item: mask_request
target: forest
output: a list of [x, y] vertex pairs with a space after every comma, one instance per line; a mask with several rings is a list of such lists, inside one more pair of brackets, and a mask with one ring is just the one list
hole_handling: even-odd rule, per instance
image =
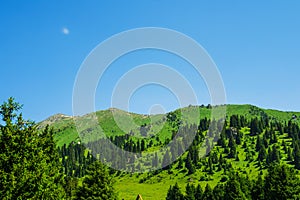
[[[193, 106], [185, 109], [198, 109], [207, 114], [201, 117], [197, 124], [182, 118], [179, 110], [168, 113], [164, 116], [160, 116], [154, 125], [144, 117], [135, 116], [136, 121], [140, 124], [138, 129], [125, 133], [116, 129], [116, 125], [110, 122], [102, 111], [100, 121], [109, 132], [108, 137], [111, 142], [122, 150], [116, 155], [106, 146], [103, 138], [92, 139], [84, 141], [76, 135], [72, 119], [67, 118], [36, 123], [24, 119], [21, 111], [22, 107], [14, 98], [10, 98], [0, 106], [1, 123], [0, 130], [0, 199], [135, 199], [139, 193], [145, 199], [190, 200], [211, 199], [215, 200], [222, 199], [300, 199], [300, 124], [296, 113], [291, 113], [268, 111], [249, 105], [245, 106], [227, 106], [227, 115], [225, 121], [210, 118], [211, 105]], [[111, 167], [104, 165], [95, 153], [105, 151], [106, 161]], [[161, 123], [165, 125], [156, 136], [150, 131]], [[146, 152], [158, 152], [148, 160], [143, 157]], [[170, 143], [170, 148], [165, 152], [156, 150]], [[135, 172], [152, 168], [156, 166], [157, 170], [145, 172]], [[134, 152], [141, 156], [131, 156], [127, 152]], [[88, 128], [89, 132], [95, 131], [92, 126]], [[137, 134], [150, 137], [135, 137]]]

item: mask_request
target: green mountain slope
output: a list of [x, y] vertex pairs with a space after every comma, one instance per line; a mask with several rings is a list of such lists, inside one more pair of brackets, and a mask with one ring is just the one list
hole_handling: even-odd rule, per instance
[[[235, 170], [253, 180], [260, 174], [266, 174], [267, 168], [273, 163], [284, 163], [291, 167], [296, 167], [297, 143], [299, 143], [298, 128], [300, 124], [300, 113], [263, 109], [250, 105], [226, 105], [226, 125], [222, 132], [219, 140], [214, 142], [214, 146], [207, 156], [200, 155], [201, 145], [205, 143], [205, 137], [207, 130], [196, 127], [199, 136], [189, 149], [167, 169], [146, 173], [130, 173], [112, 170], [111, 173], [115, 181], [115, 187], [119, 194], [120, 199], [134, 199], [137, 194], [142, 194], [144, 199], [165, 199], [169, 187], [177, 182], [182, 191], [188, 183], [201, 186], [203, 190], [208, 183], [212, 188], [227, 181], [231, 170]], [[211, 106], [190, 106], [185, 108], [176, 110], [165, 115], [143, 115], [131, 113], [116, 109], [112, 109], [96, 112], [98, 122], [105, 133], [115, 143], [121, 142], [120, 147], [127, 150], [129, 144], [133, 145], [134, 151], [148, 152], [154, 151], [162, 147], [172, 139], [174, 133], [181, 126], [185, 127], [185, 133], [194, 130], [190, 125], [200, 123], [195, 120], [195, 110], [199, 109], [202, 122], [211, 117]], [[79, 117], [70, 117], [59, 114], [46, 119], [38, 125], [43, 128], [47, 123], [54, 129], [57, 145], [64, 156], [64, 161], [69, 159], [68, 153], [83, 147], [76, 143], [80, 141], [87, 143], [96, 142], [99, 129], [98, 125], [94, 125], [88, 120], [94, 115], [90, 114]], [[63, 161], [65, 168], [71, 176], [83, 177], [84, 165], [78, 169], [81, 164], [73, 158], [73, 162]], [[136, 158], [140, 163], [136, 165], [126, 163], [127, 167], [147, 168], [147, 160]], [[83, 139], [78, 136], [74, 121], [75, 119], [81, 125], [81, 135], [88, 134], [92, 136]], [[126, 122], [128, 116], [133, 119], [135, 126], [129, 126]], [[192, 172], [188, 164], [188, 157], [192, 157]], [[165, 155], [158, 153], [158, 161], [162, 162]], [[141, 141], [145, 143], [145, 147], [141, 149], [135, 145], [141, 145]], [[84, 156], [89, 157], [90, 150], [84, 150]], [[186, 117], [180, 118], [180, 111], [186, 113]], [[119, 124], [113, 119], [119, 118]], [[208, 148], [207, 144], [203, 147]]]
[[[96, 113], [98, 120], [99, 124], [104, 131], [107, 136], [111, 136], [122, 135], [127, 134], [122, 130], [121, 130], [114, 120], [114, 116], [118, 116], [121, 122], [124, 117], [124, 122], [122, 125], [123, 129], [129, 129], [129, 127], [126, 127], [126, 120], [128, 116], [132, 117], [137, 126], [153, 124], [158, 127], [153, 127], [153, 133], [156, 133], [156, 129], [161, 129], [162, 124], [164, 124], [164, 115], [156, 115], [152, 116], [139, 114], [131, 113], [114, 108], [111, 109], [98, 111]], [[83, 124], [85, 124], [86, 130], [90, 131], [92, 135], [93, 134], [97, 135], [97, 127], [90, 124], [88, 119], [92, 114], [83, 115], [85, 116], [75, 117], [68, 116], [61, 114], [56, 114], [39, 123], [39, 127], [45, 127], [46, 124], [49, 124], [51, 128], [53, 128], [56, 134], [55, 137], [58, 146], [62, 146], [64, 144], [69, 144], [73, 141], [76, 142], [80, 140], [74, 121], [74, 120], [78, 120]], [[257, 117], [268, 115], [270, 119], [277, 120], [282, 122], [286, 122], [292, 119], [296, 116], [294, 120], [296, 123], [300, 123], [300, 112], [287, 112], [275, 110], [263, 109], [250, 105], [227, 105], [226, 110], [227, 118], [233, 115], [242, 115], [248, 118]], [[200, 118], [210, 118], [211, 114], [211, 110], [205, 106], [196, 107], [200, 110]], [[161, 131], [160, 137], [166, 138], [166, 136], [170, 134], [168, 124]], [[195, 109], [195, 107], [188, 107], [181, 109], [185, 111], [183, 112], [189, 113], [189, 111]], [[190, 118], [186, 120], [190, 123], [193, 121], [191, 113]], [[132, 132], [138, 132], [139, 130], [133, 128]]]

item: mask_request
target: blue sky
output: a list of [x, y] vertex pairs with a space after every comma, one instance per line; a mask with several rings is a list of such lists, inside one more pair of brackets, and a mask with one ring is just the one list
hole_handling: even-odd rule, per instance
[[[243, 104], [248, 103], [268, 108], [300, 111], [299, 75], [300, 71], [300, 1], [294, 1], [166, 1], [151, 0], [153, 1], [81, 1], [77, 4], [73, 1], [39, 1], [31, 2], [9, 1], [1, 2], [0, 11], [0, 36], [1, 84], [0, 102], [5, 101], [10, 95], [25, 105], [23, 110], [25, 117], [38, 121], [56, 113], [72, 114], [72, 97], [73, 85], [78, 71], [82, 62], [92, 49], [102, 41], [117, 33], [130, 29], [142, 27], [162, 27], [176, 30], [193, 38], [205, 48], [217, 65], [222, 76], [226, 90], [228, 103], [234, 103]], [[152, 51], [143, 51], [119, 59], [102, 80], [107, 87], [98, 88], [96, 96], [96, 109], [105, 109], [110, 107], [110, 95], [114, 84], [123, 73], [139, 64], [154, 62], [167, 64], [187, 76], [193, 86], [199, 90], [199, 102], [210, 103], [203, 81], [196, 79], [190, 67], [180, 59], [162, 52]], [[150, 85], [135, 92], [130, 101], [130, 110], [135, 112], [146, 113], [153, 104], [162, 104], [166, 110], [172, 110], [178, 106], [175, 96], [167, 90], [154, 85]]]

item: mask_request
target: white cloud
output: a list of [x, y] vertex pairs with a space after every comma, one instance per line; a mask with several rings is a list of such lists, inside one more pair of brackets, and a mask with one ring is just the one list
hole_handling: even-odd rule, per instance
[[62, 32], [64, 35], [68, 35], [70, 32], [68, 28], [64, 27], [63, 29], [62, 27]]

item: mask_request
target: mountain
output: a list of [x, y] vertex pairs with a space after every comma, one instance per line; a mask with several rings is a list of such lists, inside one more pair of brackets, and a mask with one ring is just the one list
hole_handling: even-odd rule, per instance
[[[99, 125], [114, 144], [127, 151], [140, 152], [141, 155], [158, 150], [164, 146], [179, 133], [186, 135], [196, 131], [196, 137], [185, 153], [171, 165], [163, 169], [144, 173], [130, 173], [111, 169], [110, 173], [115, 180], [115, 187], [119, 194], [120, 199], [133, 199], [140, 193], [144, 199], [165, 199], [169, 188], [177, 183], [183, 193], [188, 183], [195, 186], [199, 185], [204, 191], [208, 184], [212, 188], [223, 187], [228, 181], [232, 181], [232, 172], [240, 175], [233, 175], [243, 180], [255, 181], [259, 175], [266, 176], [268, 169], [275, 163], [284, 164], [295, 169], [299, 179], [300, 159], [300, 123], [300, 112], [288, 112], [259, 108], [252, 105], [226, 105], [226, 126], [211, 131], [220, 136], [211, 143], [206, 139], [209, 134], [208, 124], [213, 124], [217, 128], [218, 120], [211, 119], [212, 106], [191, 106], [160, 115], [144, 115], [126, 112], [115, 108], [99, 111], [82, 116], [72, 117], [60, 114], [52, 116], [38, 124], [40, 128], [48, 124], [54, 129], [55, 136], [64, 167], [64, 171], [68, 176], [80, 179], [85, 175], [86, 166], [95, 160], [92, 154], [91, 146], [101, 140]], [[146, 158], [140, 157], [134, 158], [135, 162], [125, 153], [107, 158], [108, 162], [118, 160], [115, 166], [124, 167], [128, 170], [133, 169], [148, 169], [151, 164]], [[166, 154], [159, 152], [156, 161], [152, 159], [152, 165], [160, 165], [166, 158]], [[241, 182], [238, 186], [248, 199], [254, 184], [250, 184], [246, 190]], [[174, 149], [170, 148], [167, 157], [172, 158]], [[179, 146], [185, 146], [184, 141], [180, 139]], [[132, 119], [134, 123], [129, 123], [127, 119]], [[89, 119], [95, 119], [96, 115], [96, 124]], [[199, 110], [201, 116], [196, 116]], [[80, 133], [81, 139], [77, 133], [78, 129]], [[207, 155], [202, 153], [209, 150]], [[79, 127], [77, 130], [74, 122]]]
[[[128, 129], [126, 121], [128, 116], [132, 118], [134, 122], [137, 126], [148, 125], [153, 121], [152, 125], [160, 127], [164, 123], [164, 119], [165, 115], [161, 114], [157, 115], [147, 115], [131, 113], [115, 108], [109, 108], [111, 109], [98, 111], [95, 113], [98, 119], [99, 124], [104, 131], [107, 136], [111, 136], [122, 135], [126, 134], [123, 130], [119, 128], [114, 119], [117, 115], [121, 122], [123, 117], [125, 123], [121, 124], [123, 129]], [[44, 127], [48, 124], [52, 128], [53, 128], [56, 134], [55, 137], [58, 146], [62, 146], [64, 144], [69, 144], [74, 141], [74, 142], [78, 142], [80, 138], [77, 132], [74, 120], [85, 124], [86, 128], [85, 130], [89, 130], [93, 134], [97, 135], [96, 131], [97, 129], [95, 125], [89, 124], [89, 118], [93, 114], [88, 114], [83, 116], [75, 117], [62, 114], [56, 114], [44, 120], [38, 124], [40, 128]], [[293, 119], [296, 123], [300, 123], [300, 112], [291, 112], [267, 109], [263, 109], [252, 105], [226, 105], [226, 112], [227, 118], [233, 115], [242, 115], [248, 118], [258, 117], [269, 116], [270, 119], [277, 120], [282, 122], [286, 122]], [[206, 106], [189, 106], [191, 107], [182, 108], [183, 111], [187, 113], [192, 113], [192, 110], [196, 108], [200, 110], [200, 118], [210, 118], [211, 113], [211, 109]], [[167, 132], [169, 127], [167, 125], [162, 131], [163, 136], [169, 134], [164, 132], [165, 131]], [[138, 127], [131, 131], [138, 131]], [[193, 121], [193, 119], [188, 119], [188, 121]], [[178, 108], [177, 112], [181, 112]]]

